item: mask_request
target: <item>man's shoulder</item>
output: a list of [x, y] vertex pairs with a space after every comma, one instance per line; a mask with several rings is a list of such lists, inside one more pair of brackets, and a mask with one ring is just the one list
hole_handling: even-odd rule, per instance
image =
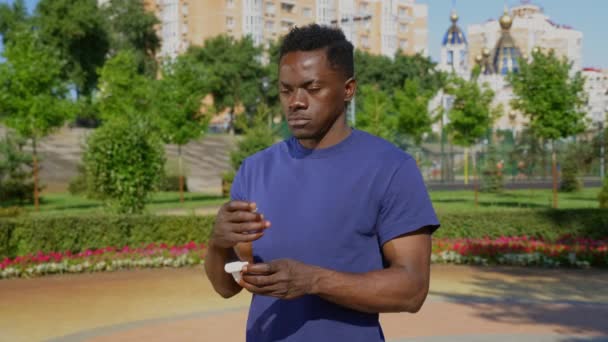
[[284, 148], [285, 141], [284, 140], [277, 142], [272, 145], [249, 156], [245, 159], [245, 163], [254, 167], [257, 165], [265, 164], [278, 156]]
[[385, 139], [364, 131], [358, 130], [357, 132], [360, 137], [358, 150], [363, 153], [368, 157], [381, 160], [383, 163], [392, 162], [399, 164], [414, 158], [409, 154], [401, 149], [393, 143]]

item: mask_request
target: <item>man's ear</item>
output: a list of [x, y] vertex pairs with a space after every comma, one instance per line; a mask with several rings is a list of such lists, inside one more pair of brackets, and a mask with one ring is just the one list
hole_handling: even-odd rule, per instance
[[345, 100], [346, 102], [350, 102], [355, 95], [357, 87], [357, 83], [356, 79], [353, 77], [348, 79], [345, 83]]

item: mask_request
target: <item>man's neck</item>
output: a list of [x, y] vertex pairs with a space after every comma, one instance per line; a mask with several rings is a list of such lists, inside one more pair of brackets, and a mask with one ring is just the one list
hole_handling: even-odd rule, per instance
[[301, 145], [309, 149], [321, 149], [330, 147], [339, 143], [345, 139], [351, 134], [352, 130], [347, 124], [346, 120], [342, 120], [338, 119], [334, 124], [323, 136], [318, 139], [298, 139]]

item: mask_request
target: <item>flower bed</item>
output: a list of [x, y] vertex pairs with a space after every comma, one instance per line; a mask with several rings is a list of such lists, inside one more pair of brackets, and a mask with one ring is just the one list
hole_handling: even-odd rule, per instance
[[75, 273], [107, 271], [112, 271], [122, 269], [164, 267], [179, 267], [197, 265], [202, 264], [205, 245], [191, 242], [183, 245], [172, 246], [152, 243], [143, 247], [135, 248], [127, 246], [120, 248], [108, 247], [95, 250], [88, 250], [78, 253], [65, 252], [61, 253], [44, 253], [40, 252], [34, 255], [21, 256], [11, 259], [7, 258], [0, 262], [0, 278], [25, 277], [32, 277], [50, 274]]
[[608, 267], [608, 240], [597, 240], [565, 236], [553, 242], [522, 236], [524, 237], [503, 237], [495, 239], [434, 239], [432, 261], [438, 263], [477, 264], [483, 265], [494, 264], [526, 266], [540, 266], [557, 267], [561, 266], [584, 267], [594, 266], [599, 267]]
[[[446, 238], [434, 239], [432, 259], [433, 263], [454, 263], [459, 264], [532, 266], [555, 267], [565, 266], [574, 267], [608, 267], [608, 240], [598, 240], [564, 237], [554, 242], [525, 237], [503, 237], [495, 239], [450, 239]], [[17, 257], [12, 259], [7, 258], [0, 262], [0, 278], [32, 277], [51, 274], [93, 272], [135, 268], [168, 267], [182, 267], [203, 264], [205, 245], [190, 242], [182, 245], [171, 246], [153, 243], [137, 248], [127, 246], [122, 248], [107, 247], [95, 250], [88, 250], [78, 253], [41, 253]]]

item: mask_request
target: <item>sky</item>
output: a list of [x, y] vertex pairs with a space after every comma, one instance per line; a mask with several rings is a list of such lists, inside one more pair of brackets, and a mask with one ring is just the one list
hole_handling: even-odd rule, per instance
[[[608, 0], [532, 0], [532, 2], [543, 7], [545, 12], [554, 22], [571, 26], [576, 29], [583, 32], [583, 66], [590, 67], [608, 68]], [[429, 40], [428, 44], [431, 58], [437, 62], [439, 56], [441, 39], [450, 25], [449, 16], [453, 5], [460, 16], [459, 24], [463, 30], [468, 31], [468, 25], [485, 22], [487, 19], [500, 17], [505, 3], [510, 7], [519, 4], [521, 0], [417, 0], [418, 3], [424, 3], [428, 5], [429, 17]], [[38, 0], [25, 0], [28, 7], [33, 10]], [[0, 0], [0, 3], [11, 3], [13, 0]]]

